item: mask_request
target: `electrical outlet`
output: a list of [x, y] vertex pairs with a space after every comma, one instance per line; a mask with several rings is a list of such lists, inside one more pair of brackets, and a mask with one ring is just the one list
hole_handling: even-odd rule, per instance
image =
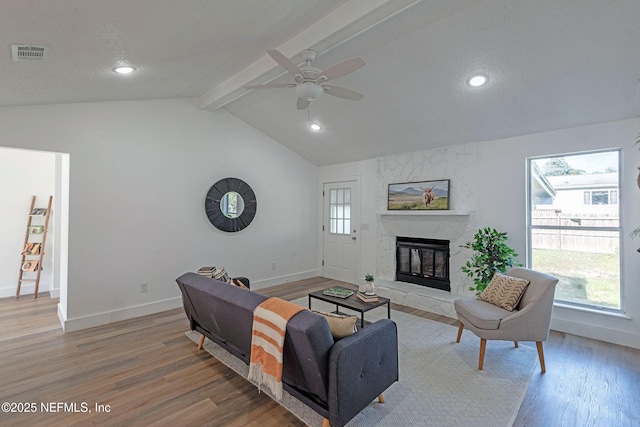
[[140, 293], [147, 293], [148, 291], [148, 283], [144, 283], [140, 284]]
[[277, 269], [276, 268], [276, 263], [274, 263], [276, 262], [272, 263], [271, 268], [273, 270]]

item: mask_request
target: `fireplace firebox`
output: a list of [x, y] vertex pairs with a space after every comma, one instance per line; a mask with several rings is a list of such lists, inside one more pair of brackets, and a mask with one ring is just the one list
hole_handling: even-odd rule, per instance
[[450, 292], [449, 261], [450, 256], [449, 241], [445, 240], [404, 237], [397, 237], [396, 244], [396, 280], [434, 288]]

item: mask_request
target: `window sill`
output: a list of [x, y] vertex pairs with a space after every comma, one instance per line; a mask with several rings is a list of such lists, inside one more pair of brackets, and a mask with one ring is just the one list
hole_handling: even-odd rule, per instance
[[622, 312], [608, 311], [610, 310], [592, 308], [572, 305], [558, 302], [554, 302], [554, 308], [559, 308], [563, 310], [572, 311], [592, 315], [602, 316], [615, 319], [624, 320], [632, 320], [632, 317]]

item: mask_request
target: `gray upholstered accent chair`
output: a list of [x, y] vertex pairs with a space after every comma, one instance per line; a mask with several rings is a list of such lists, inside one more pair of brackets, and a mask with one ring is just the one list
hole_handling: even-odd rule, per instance
[[537, 348], [542, 373], [546, 372], [542, 342], [548, 338], [550, 321], [553, 306], [555, 289], [558, 279], [550, 275], [524, 268], [513, 268], [505, 274], [515, 277], [525, 279], [530, 282], [525, 291], [517, 308], [511, 312], [492, 304], [478, 299], [466, 298], [454, 300], [454, 305], [459, 321], [459, 328], [456, 342], [460, 342], [462, 332], [465, 327], [481, 338], [478, 369], [482, 371], [486, 344], [486, 340], [500, 340], [513, 341], [518, 348], [518, 341], [535, 341]]

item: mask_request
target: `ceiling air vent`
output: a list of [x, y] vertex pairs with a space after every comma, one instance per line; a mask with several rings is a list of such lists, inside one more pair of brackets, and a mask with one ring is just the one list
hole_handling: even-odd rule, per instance
[[15, 61], [38, 61], [47, 60], [50, 48], [47, 46], [25, 45], [12, 44], [12, 59]]

